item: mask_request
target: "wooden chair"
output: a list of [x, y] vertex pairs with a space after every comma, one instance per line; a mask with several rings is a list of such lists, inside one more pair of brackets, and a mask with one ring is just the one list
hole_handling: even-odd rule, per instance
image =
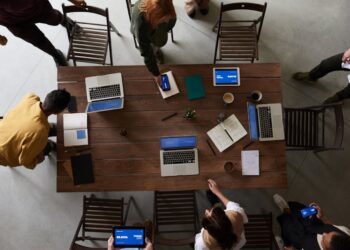
[[[112, 232], [112, 227], [116, 225], [124, 225], [126, 218], [124, 221], [124, 200], [123, 198], [119, 200], [113, 199], [103, 199], [97, 198], [92, 195], [89, 198], [84, 195], [83, 202], [83, 213], [77, 229], [73, 238], [70, 248], [70, 250], [86, 250], [91, 249], [102, 250], [107, 248], [93, 248], [84, 246], [77, 243], [77, 241], [83, 241], [87, 240], [94, 241], [102, 241], [107, 242], [108, 239]], [[129, 200], [125, 218], [127, 217], [130, 201]], [[81, 230], [81, 236], [78, 235]]]
[[268, 249], [272, 250], [274, 248], [279, 249], [273, 233], [272, 226], [272, 213], [267, 214], [262, 214], [248, 215], [248, 223], [244, 225], [245, 235], [247, 242], [243, 248], [244, 249], [256, 249], [263, 250]]
[[[230, 61], [241, 62], [248, 61], [252, 63], [259, 59], [258, 52], [258, 43], [266, 11], [267, 3], [263, 5], [251, 3], [238, 2], [240, 3], [221, 4], [220, 14], [218, 22], [217, 36], [215, 48], [214, 61], [214, 65], [218, 61]], [[235, 11], [237, 10], [247, 10], [259, 12], [260, 16], [256, 19], [248, 20], [223, 20], [223, 14], [231, 11]]]
[[[130, 0], [126, 0], [127, 9], [129, 18], [130, 22], [131, 21], [131, 17], [132, 9], [135, 3]], [[134, 43], [136, 48], [139, 48], [137, 41], [135, 36], [133, 34]], [[171, 39], [173, 43], [175, 42], [174, 39], [173, 30], [170, 31], [171, 35]]]
[[69, 48], [67, 58], [68, 60], [72, 59], [75, 67], [77, 62], [85, 62], [105, 65], [106, 63], [107, 51], [109, 47], [110, 61], [109, 65], [113, 65], [111, 37], [111, 29], [120, 37], [120, 34], [113, 24], [110, 22], [108, 8], [102, 9], [91, 6], [87, 6], [83, 8], [75, 6], [66, 6], [62, 4], [63, 13], [66, 20], [67, 20], [67, 14], [75, 12], [83, 12], [96, 14], [106, 18], [106, 24], [101, 24], [86, 22], [74, 22], [74, 27], [69, 27], [66, 25], [69, 42]]
[[[300, 108], [284, 108], [284, 113], [285, 135], [287, 150], [313, 150], [314, 152], [318, 152], [328, 150], [342, 150], [342, 145], [344, 133], [344, 121], [342, 107], [342, 102], [329, 104]], [[325, 137], [325, 133], [326, 111], [333, 108], [335, 120], [335, 134], [333, 146], [326, 146]]]
[[199, 231], [199, 221], [196, 200], [195, 191], [155, 191], [154, 204], [154, 223], [155, 227], [154, 238], [154, 243], [161, 245], [176, 246], [187, 245], [193, 243], [195, 238], [195, 234]]

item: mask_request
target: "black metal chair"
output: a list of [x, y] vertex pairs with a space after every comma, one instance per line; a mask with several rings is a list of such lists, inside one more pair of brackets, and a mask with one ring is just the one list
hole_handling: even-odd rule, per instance
[[[285, 134], [287, 150], [313, 150], [314, 152], [318, 152], [328, 150], [343, 150], [342, 145], [344, 134], [344, 120], [342, 108], [342, 102], [321, 105], [315, 106], [299, 108], [284, 108], [284, 114]], [[334, 109], [335, 130], [334, 143], [330, 146], [326, 146], [325, 135], [326, 111]]]
[[[218, 61], [228, 61], [241, 62], [248, 61], [252, 63], [259, 59], [258, 50], [258, 43], [264, 19], [267, 6], [267, 2], [263, 5], [251, 3], [239, 2], [235, 3], [225, 4], [221, 3], [220, 16], [217, 25], [217, 35], [214, 58], [214, 65]], [[257, 19], [245, 20], [239, 20], [223, 19], [223, 14], [226, 13], [238, 10], [246, 10], [258, 12], [260, 15]]]

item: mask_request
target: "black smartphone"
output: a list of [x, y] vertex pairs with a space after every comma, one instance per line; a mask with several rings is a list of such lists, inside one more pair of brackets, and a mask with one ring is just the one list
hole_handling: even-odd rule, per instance
[[115, 248], [143, 248], [145, 245], [145, 228], [143, 227], [138, 227], [120, 226], [117, 226], [113, 227], [113, 234], [114, 240], [113, 244]]
[[76, 98], [75, 96], [71, 96], [70, 101], [68, 105], [68, 109], [69, 113], [76, 113], [77, 111], [77, 103]]

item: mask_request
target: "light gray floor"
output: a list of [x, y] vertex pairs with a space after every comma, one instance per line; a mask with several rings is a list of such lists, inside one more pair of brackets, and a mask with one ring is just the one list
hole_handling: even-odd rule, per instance
[[[340, 53], [349, 47], [349, 33], [348, 26], [350, 19], [348, 13], [350, 2], [346, 0], [329, 1], [325, 0], [293, 0], [275, 1], [269, 0], [267, 12], [260, 43], [261, 62], [278, 62], [282, 63], [283, 101], [285, 106], [317, 104], [346, 85], [346, 72], [333, 73], [313, 85], [306, 85], [293, 81], [290, 76], [292, 72], [310, 69], [323, 59], [336, 53]], [[0, 249], [5, 250], [28, 249], [32, 250], [45, 249], [59, 250], [68, 248], [80, 217], [83, 193], [56, 193], [56, 169], [54, 159], [47, 159], [33, 171], [22, 168], [11, 169], [0, 167]], [[350, 226], [350, 218], [348, 211], [350, 194], [348, 184], [350, 177], [349, 158], [349, 132], [350, 120], [347, 115], [350, 111], [350, 100], [344, 106], [346, 125], [345, 132], [344, 151], [320, 153], [316, 155], [311, 152], [287, 152], [289, 189], [283, 190], [225, 190], [226, 194], [232, 199], [240, 203], [249, 212], [266, 212], [271, 211], [277, 216], [279, 211], [272, 202], [271, 195], [278, 191], [288, 199], [306, 202], [317, 201], [335, 224]], [[56, 68], [52, 59], [41, 51], [11, 35], [4, 27], [0, 27], [0, 34], [7, 35], [9, 42], [5, 47], [0, 47], [0, 76], [1, 82], [0, 101], [0, 115], [4, 114], [20, 100], [28, 92], [34, 92], [43, 97], [48, 92], [56, 87]], [[212, 63], [215, 41], [215, 35], [211, 30], [218, 13], [219, 1], [212, 0], [208, 17], [198, 16], [194, 21], [187, 17], [184, 11], [182, 0], [173, 0], [179, 20], [174, 29], [176, 44], [169, 42], [164, 49], [166, 62], [179, 64], [192, 63]], [[129, 21], [124, 0], [89, 0], [89, 4], [103, 7], [109, 6], [111, 19], [123, 35], [121, 38], [113, 34], [113, 54], [116, 65], [142, 64], [142, 58], [134, 47], [132, 37], [129, 32]], [[132, 192], [114, 193], [97, 194], [104, 197], [128, 197], [132, 194], [142, 208], [144, 217], [152, 218], [152, 201], [153, 197], [151, 192]], [[68, 44], [65, 30], [61, 27], [52, 27], [40, 24], [41, 28], [58, 49], [66, 51]], [[198, 196], [200, 214], [208, 205], [202, 190]], [[130, 222], [139, 220], [138, 215], [132, 210]], [[54, 7], [60, 9], [61, 0], [51, 0]], [[332, 138], [333, 130], [327, 129], [327, 137]], [[278, 226], [275, 232], [279, 233]]]

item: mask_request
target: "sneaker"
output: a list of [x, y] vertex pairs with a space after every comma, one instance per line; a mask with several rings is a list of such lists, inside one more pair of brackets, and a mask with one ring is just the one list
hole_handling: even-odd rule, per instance
[[68, 66], [68, 63], [65, 56], [64, 55], [61, 50], [56, 49], [56, 55], [53, 57], [55, 61], [57, 67], [58, 66]]
[[323, 104], [329, 104], [338, 102], [342, 100], [338, 95], [339, 94], [334, 94], [334, 95], [330, 97], [323, 101]]
[[220, 201], [216, 195], [210, 190], [207, 190], [206, 192], [206, 196], [212, 207], [213, 207], [218, 203], [220, 203]]
[[273, 195], [273, 198], [276, 205], [280, 208], [281, 212], [283, 212], [287, 209], [289, 209], [289, 205], [288, 204], [284, 198], [278, 194], [274, 194], [276, 195]]
[[56, 152], [57, 148], [57, 147], [56, 143], [50, 140], [48, 140], [47, 144], [44, 150], [44, 155], [47, 156], [51, 153], [54, 152]]
[[294, 80], [301, 81], [309, 83], [314, 83], [317, 81], [310, 79], [309, 74], [309, 72], [297, 72], [293, 74], [292, 77]]

